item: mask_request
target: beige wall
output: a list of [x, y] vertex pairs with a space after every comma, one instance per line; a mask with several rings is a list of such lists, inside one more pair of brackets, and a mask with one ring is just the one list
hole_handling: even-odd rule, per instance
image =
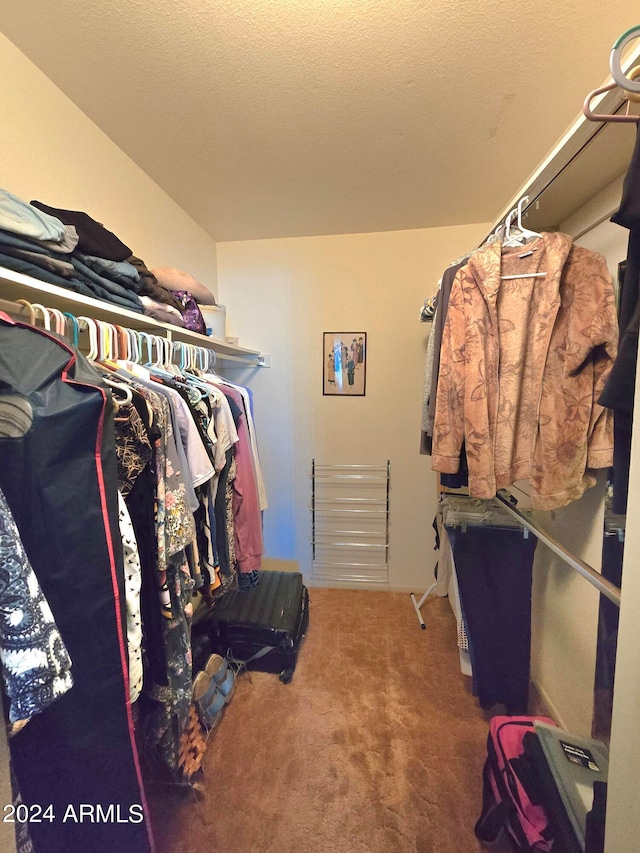
[[[419, 455], [419, 443], [424, 355], [430, 324], [419, 323], [418, 313], [424, 299], [435, 291], [439, 276], [450, 261], [476, 245], [488, 229], [488, 225], [467, 226], [366, 234], [226, 243], [218, 243], [220, 299], [228, 306], [230, 317], [243, 319], [232, 333], [256, 342], [271, 355], [272, 368], [258, 371], [252, 380], [270, 508], [265, 515], [266, 556], [272, 559], [296, 560], [307, 576], [310, 570], [310, 462], [377, 464], [391, 459], [389, 587], [419, 592], [429, 584], [437, 557], [431, 525], [436, 509], [436, 479], [430, 468], [430, 459]], [[356, 399], [322, 395], [322, 332], [352, 329], [368, 332], [367, 395]], [[408, 604], [407, 618], [414, 618]]]
[[149, 266], [174, 266], [191, 272], [215, 293], [217, 289], [216, 243], [189, 216], [136, 165], [4, 36], [0, 33], [0, 78], [3, 82], [0, 128], [0, 186], [26, 200], [37, 199], [56, 207], [86, 211], [119, 236]]
[[[572, 732], [587, 737], [591, 737], [594, 690], [599, 597], [596, 590], [550, 550], [539, 543], [535, 553], [532, 601], [532, 641], [531, 678], [555, 719]], [[586, 492], [580, 500], [552, 513], [536, 512], [537, 523], [566, 548], [597, 570], [601, 569], [604, 515], [604, 476], [600, 475], [598, 484]]]

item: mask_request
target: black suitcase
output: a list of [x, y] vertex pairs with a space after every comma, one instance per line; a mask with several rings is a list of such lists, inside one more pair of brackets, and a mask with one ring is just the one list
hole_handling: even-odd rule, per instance
[[259, 584], [248, 591], [228, 591], [212, 609], [196, 613], [192, 629], [192, 643], [194, 659], [194, 672], [202, 668], [209, 654], [218, 653], [246, 663], [246, 668], [278, 674], [285, 684], [291, 680], [297, 661], [298, 651], [308, 626], [309, 614], [309, 598], [301, 573], [259, 571]]

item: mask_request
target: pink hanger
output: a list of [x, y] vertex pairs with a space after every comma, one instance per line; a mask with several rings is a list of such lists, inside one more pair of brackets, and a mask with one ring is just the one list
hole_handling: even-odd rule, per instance
[[[596, 89], [589, 93], [584, 101], [583, 112], [586, 118], [592, 121], [612, 122], [623, 123], [636, 123], [640, 122], [640, 116], [626, 114], [622, 115], [606, 114], [595, 114], [591, 109], [591, 102], [596, 96], [617, 88], [617, 83], [614, 82], [605, 86]], [[640, 75], [640, 66], [638, 66], [632, 70]]]

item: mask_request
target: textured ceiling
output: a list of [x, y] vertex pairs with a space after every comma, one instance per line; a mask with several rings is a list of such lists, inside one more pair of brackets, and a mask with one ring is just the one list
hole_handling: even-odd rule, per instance
[[579, 112], [584, 95], [606, 78], [610, 46], [638, 17], [629, 0], [518, 0], [236, 0], [39, 0], [0, 0], [0, 29], [107, 134], [217, 240], [391, 230], [491, 220]]

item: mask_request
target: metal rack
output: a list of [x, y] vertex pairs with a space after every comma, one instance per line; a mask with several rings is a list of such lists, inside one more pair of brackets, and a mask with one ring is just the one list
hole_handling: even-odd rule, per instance
[[389, 519], [390, 461], [379, 465], [339, 465], [319, 464], [313, 458], [311, 469], [311, 521], [312, 577], [319, 580], [369, 584], [373, 583], [388, 584]]

